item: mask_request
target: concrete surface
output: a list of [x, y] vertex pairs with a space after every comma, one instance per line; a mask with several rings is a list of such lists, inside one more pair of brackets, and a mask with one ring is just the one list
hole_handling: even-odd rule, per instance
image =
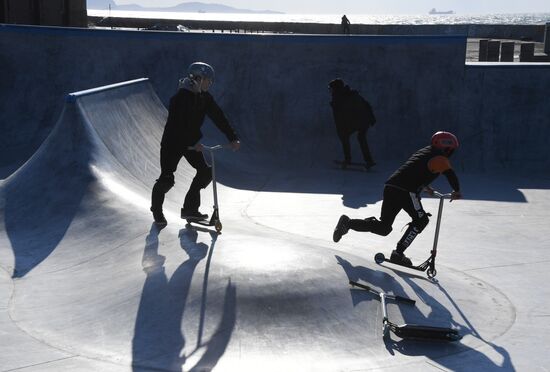
[[[13, 53], [0, 55], [6, 76], [2, 81], [2, 158], [5, 171], [0, 187], [0, 370], [9, 371], [285, 370], [289, 371], [436, 370], [480, 371], [545, 370], [549, 364], [547, 325], [549, 241], [550, 178], [543, 172], [549, 160], [544, 150], [549, 107], [544, 102], [550, 69], [548, 64], [464, 64], [465, 39], [452, 37], [339, 38], [309, 37], [210, 36], [155, 33], [122, 33], [1, 26], [0, 45]], [[178, 169], [175, 188], [166, 196], [167, 228], [157, 230], [148, 211], [150, 190], [159, 173], [158, 151], [166, 114], [163, 104], [173, 92], [183, 64], [201, 57], [219, 67], [213, 92], [244, 140], [240, 153], [220, 152], [217, 158], [222, 235], [186, 226], [177, 215], [193, 172], [183, 162]], [[430, 134], [443, 126], [458, 133], [462, 146], [452, 161], [459, 173], [466, 200], [445, 204], [435, 283], [420, 273], [374, 264], [375, 252], [390, 253], [409, 218], [400, 214], [388, 238], [352, 232], [335, 245], [330, 236], [340, 213], [360, 218], [379, 214], [383, 181], [408, 154], [428, 141]], [[327, 106], [326, 82], [333, 76], [343, 76], [372, 100], [380, 122], [368, 133], [379, 165], [370, 173], [340, 171], [331, 164], [340, 155]], [[391, 303], [388, 308], [391, 320], [456, 328], [465, 336], [458, 344], [382, 339], [380, 303], [373, 295], [349, 288], [349, 279], [364, 281], [379, 289], [417, 299], [416, 307]], [[435, 224], [431, 223], [408, 251], [414, 262], [424, 261], [431, 248]], [[69, 92], [152, 75], [152, 80], [141, 80], [62, 98]], [[214, 144], [223, 138], [206, 122], [204, 143]], [[202, 193], [204, 213], [212, 206], [211, 188]], [[423, 199], [426, 210], [435, 213], [438, 201]], [[446, 192], [446, 182], [436, 182], [436, 187]]]
[[[167, 112], [146, 79], [69, 97], [54, 130], [34, 156], [1, 184], [0, 254], [2, 265], [2, 370], [42, 371], [47, 370], [251, 370], [312, 370], [340, 371], [361, 370], [542, 370], [550, 361], [545, 353], [547, 289], [539, 284], [546, 279], [548, 216], [548, 179], [511, 197], [499, 182], [509, 185], [512, 181], [465, 174], [462, 181], [468, 199], [445, 205], [436, 282], [428, 281], [424, 274], [374, 264], [371, 257], [379, 250], [388, 253], [400, 234], [398, 230], [387, 239], [367, 234], [350, 233], [337, 245], [331, 241], [332, 229], [340, 213], [361, 216], [379, 213], [381, 186], [390, 169], [383, 168], [371, 173], [346, 172], [328, 167], [313, 167], [306, 172], [294, 170], [241, 172], [255, 157], [245, 146], [241, 154], [219, 153], [221, 215], [224, 226], [221, 236], [207, 229], [187, 227], [176, 215], [192, 173], [187, 164], [180, 164], [174, 189], [166, 202], [169, 225], [161, 230], [152, 224], [148, 209], [150, 188], [158, 173], [158, 146]], [[416, 298], [417, 307], [389, 304], [390, 318], [399, 323], [417, 323], [457, 328], [465, 338], [453, 344], [383, 339], [381, 333], [381, 309], [376, 297], [348, 287], [349, 279], [363, 281], [387, 292]], [[419, 237], [409, 252], [416, 262], [424, 259], [430, 248], [434, 225]], [[233, 177], [248, 184], [248, 190], [225, 186]], [[424, 199], [425, 207], [435, 213], [437, 200]], [[210, 188], [204, 194], [203, 209], [211, 205]], [[408, 220], [401, 215], [394, 226], [404, 225]]]

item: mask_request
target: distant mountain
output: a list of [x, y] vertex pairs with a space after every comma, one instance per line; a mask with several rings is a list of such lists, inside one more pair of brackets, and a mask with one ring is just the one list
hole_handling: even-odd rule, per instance
[[113, 10], [116, 6], [115, 2], [111, 0], [87, 0], [87, 8], [90, 9], [104, 10], [109, 8], [109, 4]]
[[267, 14], [284, 14], [281, 12], [266, 10], [256, 10], [240, 9], [220, 4], [193, 2], [182, 3], [172, 7], [144, 7], [135, 4], [125, 5], [117, 5], [115, 1], [111, 0], [87, 0], [87, 9], [96, 9], [103, 10], [108, 9], [110, 5], [112, 10], [141, 11], [152, 11], [175, 12], [225, 13], [244, 13]]

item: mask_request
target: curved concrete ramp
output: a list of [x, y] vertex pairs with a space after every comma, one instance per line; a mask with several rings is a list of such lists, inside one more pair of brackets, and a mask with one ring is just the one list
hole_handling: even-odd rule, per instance
[[[350, 232], [338, 245], [331, 241], [332, 227], [341, 213], [364, 217], [380, 212], [378, 194], [389, 168], [370, 173], [343, 172], [325, 167], [304, 167], [285, 172], [275, 166], [262, 169], [254, 157], [261, 148], [244, 148], [242, 153], [219, 152], [221, 216], [224, 226], [221, 236], [206, 228], [190, 228], [178, 218], [179, 208], [193, 171], [183, 162], [179, 166], [175, 187], [168, 195], [166, 206], [169, 225], [160, 231], [151, 221], [148, 196], [158, 173], [158, 148], [167, 113], [146, 78], [68, 95], [63, 113], [47, 141], [25, 165], [0, 184], [0, 261], [0, 329], [4, 341], [0, 347], [1, 370], [46, 371], [72, 370], [131, 371], [196, 371], [211, 370], [267, 371], [434, 370], [511, 370], [533, 365], [530, 359], [518, 357], [529, 342], [521, 337], [532, 317], [545, 316], [543, 309], [533, 312], [515, 282], [522, 277], [524, 286], [543, 276], [548, 253], [541, 248], [544, 240], [521, 242], [518, 233], [533, 235], [549, 228], [535, 222], [548, 219], [548, 209], [510, 201], [490, 204], [467, 200], [446, 205], [436, 283], [419, 273], [374, 264], [371, 257], [378, 251], [389, 252], [399, 232], [385, 238]], [[458, 328], [464, 339], [452, 344], [383, 339], [381, 305], [374, 295], [348, 287], [348, 280], [362, 281], [390, 293], [417, 299], [417, 306], [389, 303], [389, 318], [395, 322]], [[410, 249], [414, 262], [426, 259], [433, 234], [433, 223]], [[525, 199], [542, 203], [549, 191], [524, 190]], [[511, 225], [510, 208], [526, 212], [520, 228]], [[504, 237], [512, 248], [522, 244], [532, 250], [529, 259], [516, 250], [498, 244]], [[453, 229], [449, 226], [470, 226], [473, 214], [487, 217], [474, 228]], [[475, 190], [478, 176], [464, 177], [466, 187]], [[203, 208], [211, 204], [210, 187], [203, 194]], [[437, 201], [425, 199], [425, 207], [435, 213]], [[404, 216], [398, 216], [395, 229], [408, 221]], [[276, 164], [277, 158], [267, 151], [261, 154]], [[533, 349], [542, 352], [547, 335]], [[505, 236], [497, 234], [501, 225], [509, 226]], [[540, 364], [545, 366], [549, 357], [540, 354]], [[325, 191], [339, 189], [347, 190], [343, 195]], [[493, 178], [486, 187], [496, 186], [499, 181]], [[523, 274], [526, 266], [530, 272], [529, 280]], [[247, 185], [240, 189], [226, 185]]]

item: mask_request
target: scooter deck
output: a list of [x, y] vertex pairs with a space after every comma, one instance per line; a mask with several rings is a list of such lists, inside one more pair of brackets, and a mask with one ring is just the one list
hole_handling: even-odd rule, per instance
[[211, 220], [205, 219], [192, 219], [188, 218], [186, 220], [189, 225], [194, 224], [203, 226], [207, 227], [211, 227], [213, 226], [215, 228], [216, 232], [221, 233], [222, 227], [222, 225], [219, 219], [209, 219]]
[[426, 271], [429, 278], [432, 278], [436, 276], [437, 272], [434, 267], [432, 270], [430, 263], [430, 261], [434, 259], [431, 255], [426, 261], [419, 265], [414, 265], [410, 266], [397, 263], [390, 261], [390, 259], [385, 257], [383, 253], [380, 252], [375, 255], [374, 259], [377, 264], [380, 264], [384, 262], [387, 262], [391, 264], [423, 272]]
[[334, 163], [338, 165], [343, 165], [345, 164], [349, 166], [360, 166], [365, 167], [366, 165], [366, 163], [356, 162], [345, 163], [344, 161], [338, 160], [334, 160]]
[[184, 219], [188, 222], [194, 222], [209, 221], [209, 217], [207, 214], [206, 217], [181, 217]]
[[354, 162], [345, 164], [343, 161], [335, 160], [334, 161], [335, 166], [336, 164], [336, 168], [341, 170], [348, 171], [354, 171], [367, 172], [372, 168], [366, 165], [368, 164], [364, 163], [358, 163]]
[[350, 280], [349, 284], [356, 287], [375, 293], [380, 297], [382, 309], [384, 315], [383, 324], [383, 336], [387, 338], [389, 331], [393, 332], [395, 335], [403, 339], [413, 339], [429, 341], [447, 341], [451, 342], [460, 340], [462, 338], [457, 329], [414, 324], [407, 324], [399, 325], [392, 322], [387, 318], [386, 302], [385, 299], [389, 299], [414, 305], [416, 300], [400, 296], [386, 294], [382, 292], [379, 292], [366, 285]]
[[407, 339], [427, 340], [434, 341], [448, 341], [453, 342], [462, 339], [462, 337], [457, 330], [452, 328], [436, 327], [413, 324], [396, 325], [392, 324], [390, 327], [391, 331], [400, 338]]

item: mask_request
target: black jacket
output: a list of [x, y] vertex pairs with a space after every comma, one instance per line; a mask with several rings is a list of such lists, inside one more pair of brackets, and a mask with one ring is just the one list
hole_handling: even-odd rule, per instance
[[420, 193], [422, 189], [431, 183], [443, 172], [454, 191], [460, 191], [459, 181], [455, 173], [451, 167], [447, 157], [443, 156], [441, 151], [435, 148], [430, 145], [419, 150], [412, 155], [398, 170], [394, 172], [386, 182], [387, 185], [392, 185], [410, 192], [416, 193]]
[[349, 86], [345, 86], [340, 89], [333, 90], [331, 104], [333, 112], [335, 124], [339, 135], [348, 135], [358, 130], [365, 129], [375, 124], [376, 120], [372, 108], [368, 102], [355, 90], [350, 89]]
[[230, 125], [222, 110], [217, 104], [210, 93], [206, 92], [198, 93], [194, 93], [186, 89], [181, 88], [170, 100], [168, 116], [161, 143], [161, 146], [170, 146], [183, 147], [192, 146], [198, 143], [202, 136], [201, 128], [204, 122], [205, 116], [208, 116], [227, 138], [230, 142], [238, 139], [234, 129]]

